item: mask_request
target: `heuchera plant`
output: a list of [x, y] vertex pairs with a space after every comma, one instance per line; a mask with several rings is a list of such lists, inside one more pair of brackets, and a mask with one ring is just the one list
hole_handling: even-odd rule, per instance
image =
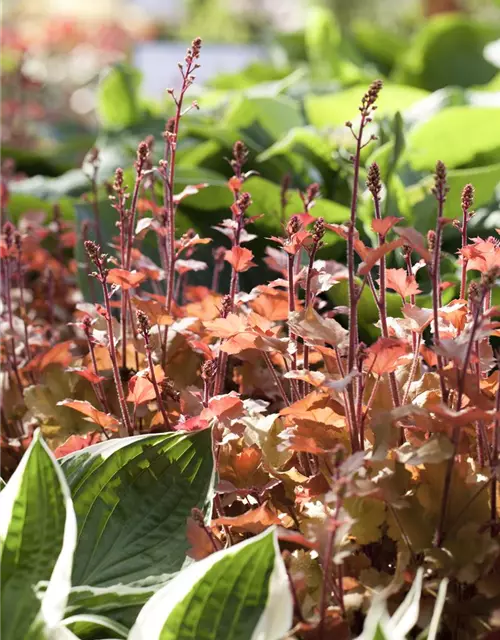
[[[252, 638], [273, 639], [381, 638], [494, 637], [500, 596], [500, 570], [497, 467], [499, 454], [500, 398], [498, 359], [491, 342], [500, 332], [491, 294], [500, 272], [500, 240], [468, 237], [474, 194], [473, 185], [463, 187], [461, 220], [442, 217], [448, 189], [446, 167], [438, 160], [434, 177], [435, 227], [424, 237], [400, 218], [383, 214], [384, 186], [378, 164], [363, 167], [363, 149], [375, 140], [374, 118], [382, 83], [375, 80], [361, 99], [357, 121], [346, 123], [354, 141], [350, 220], [331, 225], [313, 213], [321, 189], [314, 183], [301, 193], [302, 211], [288, 212], [289, 175], [282, 182], [283, 234], [270, 238], [265, 263], [277, 278], [244, 292], [240, 274], [257, 266], [252, 249], [252, 195], [244, 187], [251, 173], [245, 144], [235, 140], [228, 187], [234, 198], [228, 217], [213, 228], [226, 238], [214, 248], [212, 265], [196, 258], [198, 247], [213, 241], [190, 232], [175, 234], [178, 204], [205, 187], [201, 183], [175, 193], [176, 152], [184, 116], [198, 104], [185, 102], [201, 57], [201, 39], [195, 39], [180, 66], [181, 90], [169, 90], [176, 111], [164, 129], [162, 158], [155, 164], [153, 137], [139, 143], [131, 194], [119, 167], [110, 190], [118, 232], [109, 247], [103, 244], [98, 202], [99, 151], [89, 154], [95, 223], [84, 230], [92, 302], [83, 302], [75, 285], [75, 229], [61, 218], [57, 206], [50, 222], [32, 211], [2, 227], [2, 473], [8, 482], [0, 494], [0, 538], [2, 542], [2, 638], [26, 638]], [[446, 224], [457, 228], [459, 297], [444, 305], [440, 269], [442, 238]], [[380, 338], [364, 344], [358, 330], [362, 296], [370, 293], [377, 307]], [[346, 266], [317, 258], [331, 231], [347, 241]], [[363, 188], [373, 204], [372, 245], [357, 229], [358, 202]], [[339, 281], [347, 281], [349, 306], [332, 308], [325, 294]], [[145, 234], [155, 235], [161, 263], [156, 265], [143, 251]], [[190, 273], [212, 268], [212, 288], [190, 284]], [[398, 317], [388, 315], [387, 290], [401, 298]], [[2, 215], [9, 217], [8, 189], [3, 190]], [[430, 292], [430, 308], [419, 301]]]

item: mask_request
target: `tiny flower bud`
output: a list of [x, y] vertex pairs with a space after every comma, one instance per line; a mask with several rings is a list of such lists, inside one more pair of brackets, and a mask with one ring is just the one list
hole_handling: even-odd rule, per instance
[[380, 174], [380, 170], [378, 164], [374, 162], [370, 166], [368, 170], [367, 178], [366, 183], [368, 189], [372, 195], [374, 199], [378, 201], [380, 198], [380, 194], [382, 187]]
[[429, 251], [432, 252], [434, 251], [436, 243], [436, 232], [433, 230], [429, 230], [427, 234], [427, 243]]
[[137, 321], [140, 334], [144, 337], [147, 342], [150, 332], [150, 322], [146, 314], [142, 310], [137, 310], [136, 313]]
[[287, 226], [287, 232], [288, 236], [292, 236], [293, 235], [299, 231], [301, 227], [301, 223], [299, 218], [295, 215], [290, 218], [288, 223]]

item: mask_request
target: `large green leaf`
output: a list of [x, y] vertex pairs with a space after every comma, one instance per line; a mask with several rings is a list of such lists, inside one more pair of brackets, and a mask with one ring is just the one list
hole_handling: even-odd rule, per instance
[[[245, 188], [251, 194], [253, 203], [250, 211], [251, 215], [264, 214], [263, 218], [257, 220], [256, 225], [262, 229], [274, 232], [281, 230], [280, 209], [280, 186], [259, 177], [251, 177], [245, 184]], [[318, 198], [312, 212], [313, 216], [322, 217], [329, 223], [345, 222], [349, 216], [349, 209], [341, 204], [326, 199]], [[303, 205], [297, 192], [289, 193], [287, 212], [287, 217], [299, 213], [303, 210]]]
[[[359, 112], [358, 110], [362, 98], [368, 87], [363, 84], [359, 84], [335, 94], [317, 95], [311, 95], [305, 98], [306, 115], [310, 123], [317, 127], [336, 126], [342, 126], [348, 120], [354, 120]], [[398, 111], [403, 111], [427, 96], [427, 92], [413, 87], [394, 84], [386, 84], [380, 94], [377, 104], [378, 108], [377, 116], [392, 116]]]
[[278, 640], [284, 637], [292, 625], [293, 605], [286, 571], [280, 554], [275, 530], [268, 530], [262, 534], [228, 549], [217, 552], [180, 573], [174, 580], [152, 597], [142, 610], [129, 636], [129, 640], [197, 640], [202, 637], [208, 640]]
[[[37, 431], [32, 442], [11, 479], [0, 495], [1, 580], [2, 584], [1, 597], [2, 616], [1, 621], [1, 635], [4, 640], [38, 639], [57, 628], [63, 616], [69, 592], [72, 566], [77, 534], [75, 513], [66, 481], [55, 458]], [[38, 598], [35, 589], [40, 582], [48, 583], [43, 594]]]
[[306, 13], [306, 22], [304, 34], [308, 60], [312, 74], [318, 78], [328, 79], [339, 75], [341, 64], [340, 48], [342, 40], [342, 36], [340, 28], [334, 14], [325, 7], [313, 7]]
[[234, 101], [226, 113], [222, 121], [222, 125], [229, 128], [244, 129], [248, 128], [252, 123], [257, 122], [272, 140], [276, 140], [287, 133], [291, 128], [301, 126], [304, 122], [297, 102], [285, 96], [267, 97], [258, 98], [242, 97]]
[[65, 457], [61, 463], [71, 489], [78, 522], [78, 541], [72, 584], [99, 587], [112, 587], [119, 584], [142, 588], [165, 582], [191, 560], [185, 556], [190, 544], [186, 538], [186, 521], [193, 508], [207, 509], [213, 487], [213, 465], [210, 429], [192, 434], [181, 433], [140, 436], [110, 441], [93, 446]]
[[101, 125], [108, 130], [115, 130], [124, 129], [137, 124], [143, 115], [140, 106], [138, 92], [141, 82], [141, 75], [139, 71], [123, 63], [119, 63], [107, 71], [101, 79], [98, 90], [97, 101], [97, 112]]
[[449, 170], [469, 166], [482, 166], [500, 162], [500, 109], [484, 107], [456, 106], [447, 108], [441, 111], [429, 120], [414, 128], [407, 137], [407, 146], [405, 157], [414, 169], [430, 171], [434, 169], [437, 160], [443, 161]]
[[483, 84], [492, 79], [496, 72], [495, 67], [486, 61], [483, 54], [484, 45], [498, 36], [499, 29], [492, 26], [475, 22], [470, 16], [458, 13], [437, 16], [428, 20], [407, 49], [406, 55], [401, 58], [401, 64], [394, 74], [395, 81], [411, 84], [433, 91], [449, 85], [464, 87]]
[[106, 634], [106, 638], [110, 633], [119, 638], [127, 639], [128, 630], [125, 626], [106, 617], [88, 613], [86, 614], [78, 614], [68, 617], [63, 621], [63, 625], [69, 629], [81, 640], [105, 637], [100, 634]]
[[258, 156], [257, 160], [261, 162], [268, 160], [276, 156], [297, 153], [313, 162], [321, 167], [326, 167], [331, 169], [336, 168], [336, 164], [333, 159], [332, 155], [333, 149], [332, 145], [313, 127], [300, 127], [289, 130], [284, 137], [276, 142]]

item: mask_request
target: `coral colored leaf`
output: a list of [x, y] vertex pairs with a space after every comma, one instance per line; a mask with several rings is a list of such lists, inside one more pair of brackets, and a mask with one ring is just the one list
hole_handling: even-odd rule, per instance
[[229, 313], [226, 318], [221, 318], [211, 321], [206, 321], [203, 323], [206, 329], [215, 337], [224, 338], [228, 338], [234, 335], [247, 330], [247, 325], [245, 319], [234, 313]]
[[227, 262], [229, 262], [236, 272], [244, 272], [257, 265], [252, 262], [253, 254], [249, 249], [240, 246], [236, 246], [226, 252], [224, 257]]
[[371, 225], [374, 232], [384, 236], [399, 222], [403, 220], [401, 217], [389, 216], [386, 217], [381, 219], [373, 219]]
[[368, 357], [364, 362], [366, 369], [370, 369], [379, 376], [388, 373], [393, 372], [402, 363], [401, 359], [409, 353], [409, 345], [403, 341], [393, 338], [380, 338], [372, 346], [367, 349]]
[[269, 506], [267, 501], [255, 509], [246, 512], [241, 515], [234, 517], [223, 517], [213, 520], [212, 524], [216, 526], [231, 526], [235, 532], [248, 532], [253, 534], [257, 534], [262, 532], [271, 526], [281, 524], [280, 520], [275, 513]]
[[65, 341], [59, 343], [44, 353], [35, 356], [25, 368], [26, 371], [43, 371], [48, 366], [54, 364], [60, 365], [66, 368], [72, 361], [73, 357], [71, 353], [71, 349], [74, 344], [72, 341]]
[[363, 258], [363, 260], [358, 269], [358, 274], [362, 276], [367, 275], [373, 267], [379, 260], [390, 252], [404, 244], [403, 240], [399, 238], [388, 243], [384, 243], [374, 249], [370, 249]]
[[186, 533], [186, 537], [191, 546], [187, 553], [187, 556], [195, 560], [201, 560], [207, 557], [216, 551], [221, 549], [222, 545], [215, 536], [211, 536], [208, 528], [199, 523], [190, 516], [187, 521]]
[[199, 184], [186, 186], [180, 193], [173, 196], [173, 200], [175, 204], [179, 204], [182, 200], [189, 196], [198, 194], [197, 193], [201, 190], [209, 186], [208, 183], [201, 183]]
[[87, 416], [89, 421], [94, 423], [103, 428], [115, 428], [119, 426], [119, 421], [113, 416], [98, 410], [89, 402], [69, 399], [65, 399], [57, 403], [58, 406], [65, 406], [73, 409]]
[[[144, 375], [139, 375], [139, 374], [132, 377], [129, 382], [129, 393], [127, 397], [127, 401], [132, 402], [137, 406], [151, 401], [156, 400], [156, 394], [152, 382]], [[159, 384], [165, 377], [164, 371], [160, 365], [155, 365], [155, 376]]]
[[174, 321], [171, 315], [168, 314], [166, 307], [159, 302], [153, 299], [145, 300], [135, 297], [133, 299], [136, 309], [143, 311], [145, 313], [152, 324], [156, 324], [164, 326], [167, 325], [171, 325]]
[[230, 394], [215, 396], [211, 398], [208, 404], [208, 411], [220, 421], [236, 418], [241, 416], [243, 411], [243, 403], [239, 396], [232, 391]]
[[405, 304], [402, 308], [402, 312], [405, 318], [411, 321], [411, 330], [421, 333], [429, 325], [433, 317], [433, 310], [425, 308], [423, 309], [415, 305]]
[[136, 287], [146, 279], [145, 275], [136, 271], [130, 271], [123, 269], [115, 268], [109, 270], [107, 279], [108, 283], [119, 286], [126, 291]]
[[426, 243], [424, 237], [417, 230], [412, 228], [394, 227], [394, 231], [404, 240], [404, 243], [409, 245], [415, 251], [428, 263], [432, 263], [432, 258], [431, 254], [426, 247]]
[[288, 322], [291, 331], [306, 340], [311, 341], [322, 341], [337, 347], [342, 346], [347, 338], [348, 332], [336, 320], [329, 318], [324, 318], [317, 313], [312, 307], [308, 307], [305, 311], [292, 313]]
[[255, 445], [249, 447], [245, 447], [242, 451], [235, 455], [232, 461], [232, 467], [237, 475], [243, 478], [248, 478], [254, 474], [262, 461], [262, 451]]
[[90, 432], [85, 436], [71, 435], [64, 443], [55, 449], [54, 454], [56, 458], [59, 458], [97, 443], [101, 441], [101, 434], [98, 432]]
[[386, 269], [386, 287], [394, 290], [403, 298], [404, 298], [421, 293], [417, 282], [414, 275], [408, 275], [405, 269]]
[[72, 373], [74, 373], [85, 379], [92, 384], [97, 384], [103, 381], [107, 379], [102, 376], [96, 375], [93, 370], [84, 368], [69, 368], [65, 371]]
[[243, 183], [241, 179], [240, 179], [235, 176], [232, 176], [228, 181], [228, 186], [230, 190], [234, 193], [240, 191]]
[[468, 303], [464, 300], [454, 300], [445, 306], [438, 309], [438, 315], [448, 322], [459, 332], [463, 330], [465, 326], [468, 310]]

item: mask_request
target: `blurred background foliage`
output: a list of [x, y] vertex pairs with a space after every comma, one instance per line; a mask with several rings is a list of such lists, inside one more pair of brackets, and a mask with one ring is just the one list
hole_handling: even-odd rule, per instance
[[[373, 0], [319, 0], [315, 2], [260, 0], [186, 0], [88, 1], [84, 7], [61, 0], [41, 3], [12, 1], [5, 4], [3, 27], [2, 119], [3, 177], [10, 187], [9, 214], [15, 217], [30, 208], [49, 210], [58, 201], [65, 216], [83, 221], [93, 214], [84, 159], [92, 145], [100, 149], [99, 175], [101, 207], [109, 210], [109, 237], [114, 234], [114, 213], [107, 200], [106, 185], [117, 166], [132, 167], [137, 143], [150, 133], [156, 137], [155, 159], [162, 153], [161, 134], [172, 109], [164, 89], [177, 83], [177, 64], [191, 38], [201, 34], [204, 41], [199, 77], [190, 94], [201, 106], [183, 119], [179, 152], [178, 187], [206, 181], [211, 186], [184, 200], [179, 217], [179, 233], [191, 227], [204, 234], [213, 234], [211, 227], [227, 215], [232, 196], [226, 185], [232, 171], [227, 161], [234, 141], [241, 138], [250, 150], [249, 168], [257, 173], [245, 184], [253, 199], [252, 213], [266, 213], [258, 222], [254, 253], [262, 256], [268, 235], [279, 232], [283, 218], [300, 211], [300, 199], [294, 194], [283, 212], [279, 187], [285, 174], [295, 190], [319, 181], [322, 195], [313, 212], [332, 222], [346, 222], [353, 177], [349, 159], [353, 142], [344, 121], [355, 120], [360, 99], [370, 81], [381, 77], [385, 84], [373, 130], [379, 139], [364, 150], [363, 167], [377, 159], [385, 182], [384, 211], [401, 217], [422, 232], [435, 225], [435, 207], [429, 190], [430, 176], [438, 158], [448, 165], [450, 188], [445, 215], [460, 218], [460, 192], [467, 181], [475, 185], [477, 213], [470, 233], [488, 235], [500, 222], [500, 5], [490, 0]], [[451, 225], [446, 230], [450, 282], [455, 280], [453, 264], [457, 233]], [[372, 236], [370, 199], [361, 197], [360, 215], [366, 236]], [[341, 259], [344, 248], [332, 234], [325, 255]], [[254, 269], [248, 277], [262, 277]]]

